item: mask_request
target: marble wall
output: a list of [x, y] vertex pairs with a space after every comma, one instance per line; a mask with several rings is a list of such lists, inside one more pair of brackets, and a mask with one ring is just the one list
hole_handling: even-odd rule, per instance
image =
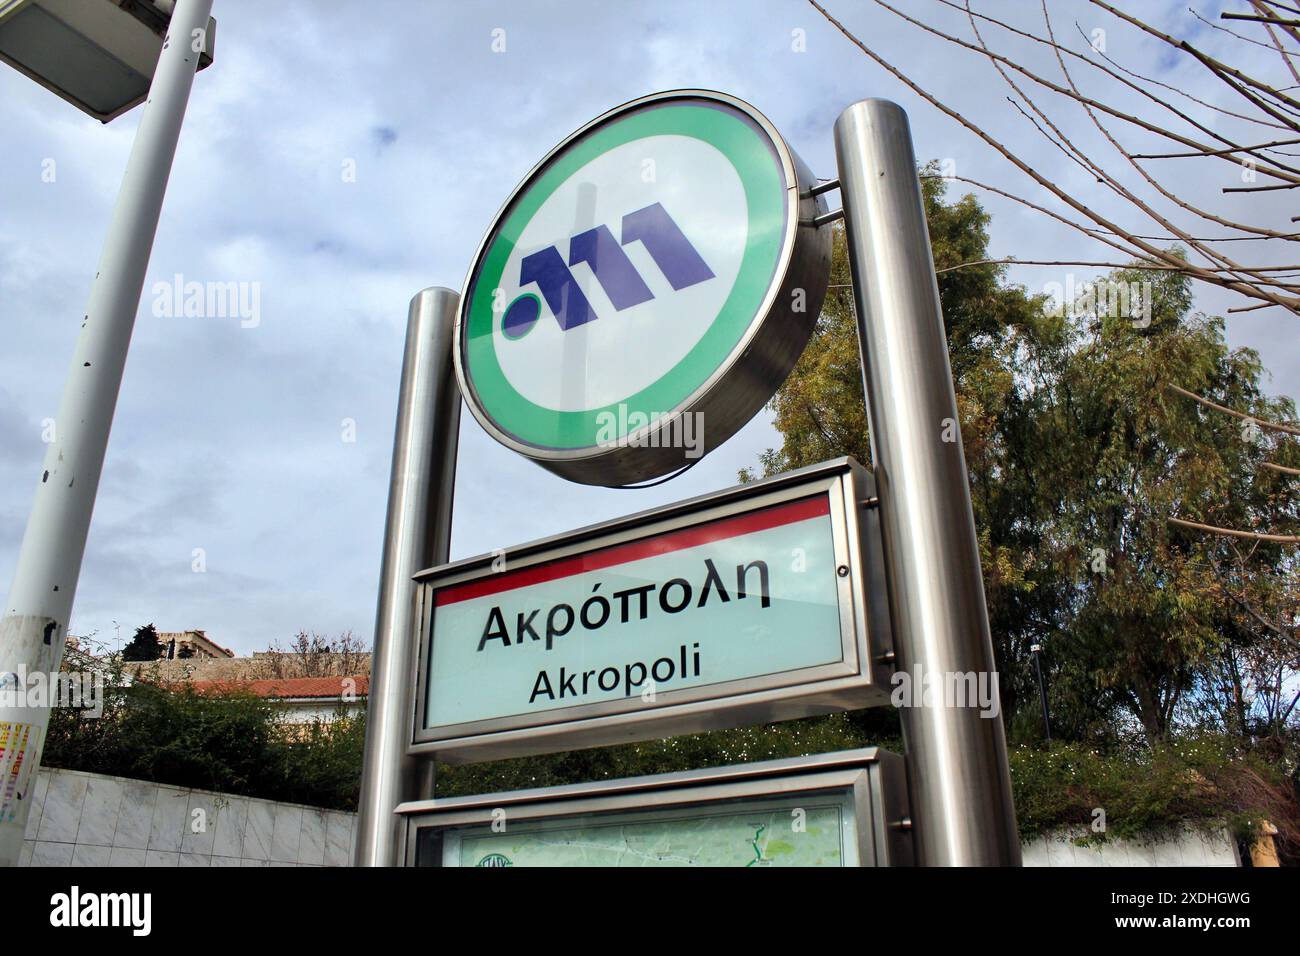
[[73, 771], [40, 769], [19, 865], [51, 866], [347, 866], [351, 863], [355, 830], [355, 814]]
[[1235, 867], [1241, 864], [1235, 841], [1226, 830], [1208, 832], [1194, 829], [1187, 829], [1178, 834], [1147, 842], [1114, 841], [1098, 846], [1080, 847], [1072, 843], [1068, 834], [1053, 834], [1022, 845], [1024, 866], [1077, 867], [1158, 867], [1177, 866], [1200, 867]]
[[[20, 866], [350, 866], [355, 837], [355, 814], [79, 772], [40, 769]], [[1188, 830], [1174, 837], [1146, 843], [1115, 842], [1098, 847], [1077, 847], [1065, 833], [1044, 837], [1023, 845], [1025, 866], [1240, 866], [1236, 845], [1227, 833]]]

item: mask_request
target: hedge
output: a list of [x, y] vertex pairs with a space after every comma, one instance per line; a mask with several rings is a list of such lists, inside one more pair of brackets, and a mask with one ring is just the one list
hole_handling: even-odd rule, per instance
[[[209, 695], [139, 683], [111, 694], [101, 719], [82, 719], [75, 710], [54, 710], [44, 761], [46, 765], [335, 809], [356, 809], [364, 740], [364, 717], [339, 716], [333, 721], [291, 725], [278, 705], [246, 694]], [[1300, 845], [1300, 818], [1294, 781], [1258, 748], [1222, 735], [1198, 734], [1153, 749], [1137, 747], [1106, 752], [1075, 743], [1015, 746], [1008, 752], [1020, 834], [1026, 841], [1052, 831], [1071, 831], [1079, 843], [1155, 837], [1178, 827], [1227, 828], [1247, 840], [1263, 818], [1279, 827], [1284, 856]], [[839, 715], [604, 748], [456, 767], [439, 764], [436, 775], [438, 796], [493, 792], [781, 758], [865, 746], [868, 732], [887, 749], [902, 750], [899, 739], [881, 735], [881, 726], [858, 714]]]

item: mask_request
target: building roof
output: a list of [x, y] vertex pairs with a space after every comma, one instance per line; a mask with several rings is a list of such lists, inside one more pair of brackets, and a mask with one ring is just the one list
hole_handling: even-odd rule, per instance
[[342, 698], [346, 693], [364, 698], [368, 693], [369, 675], [357, 675], [352, 677], [341, 676], [262, 679], [249, 681], [233, 680], [209, 680], [193, 681], [188, 684], [199, 693], [245, 692], [266, 699], [301, 699], [308, 698], [331, 699]]

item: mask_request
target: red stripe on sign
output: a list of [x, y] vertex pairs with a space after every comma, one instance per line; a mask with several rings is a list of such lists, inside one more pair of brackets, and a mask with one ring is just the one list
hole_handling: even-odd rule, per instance
[[757, 532], [829, 514], [829, 497], [821, 494], [680, 530], [598, 550], [590, 553], [557, 560], [448, 587], [437, 591], [434, 606], [443, 606], [475, 598], [597, 570], [694, 547], [729, 538]]

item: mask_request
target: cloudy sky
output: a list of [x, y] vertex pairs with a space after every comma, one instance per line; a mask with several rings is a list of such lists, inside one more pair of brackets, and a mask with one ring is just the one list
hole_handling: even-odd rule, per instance
[[[406, 303], [423, 286], [457, 288], [493, 213], [523, 175], [555, 143], [599, 112], [646, 93], [687, 86], [727, 90], [763, 110], [819, 177], [835, 175], [830, 128], [842, 108], [869, 95], [893, 98], [910, 110], [919, 158], [953, 159], [958, 174], [1010, 187], [1037, 202], [1046, 198], [977, 141], [869, 61], [803, 0], [679, 2], [352, 0], [216, 0], [217, 62], [196, 80], [145, 287], [70, 629], [108, 639], [151, 621], [164, 630], [197, 628], [244, 654], [303, 630], [371, 636]], [[41, 421], [53, 416], [140, 110], [103, 127], [7, 67], [0, 67], [0, 329], [0, 587], [8, 586], [43, 457]], [[779, 437], [764, 414], [682, 478], [648, 491], [599, 490], [566, 483], [497, 445], [463, 415], [452, 556], [464, 557], [726, 486]], [[868, 0], [826, 0], [830, 9], [869, 43], [964, 114], [1005, 138], [1055, 181], [1118, 211], [1016, 112], [990, 65], [924, 36]], [[1080, 0], [1053, 0], [1057, 32], [1086, 50], [1077, 30], [1106, 29], [1108, 54], [1133, 69], [1220, 103], [1226, 94], [1203, 73]], [[1025, 258], [1106, 259], [1102, 250], [1004, 200], [982, 196], [993, 215], [994, 253]], [[180, 274], [188, 281], [257, 283], [260, 319], [157, 317], [150, 289]], [[1264, 311], [1230, 318], [1231, 342], [1263, 350], [1275, 392], [1300, 395], [1294, 319]], [[1233, 173], [1173, 167], [1170, 180], [1223, 210], [1282, 225], [1293, 211], [1275, 199], [1218, 197]], [[1187, 15], [1187, 0], [1146, 1], [1143, 15], [1207, 48], [1240, 61], [1240, 46]], [[1039, 31], [1038, 4], [1005, 1], [974, 6]], [[968, 37], [965, 19], [931, 0], [898, 3]], [[1065, 279], [1064, 270], [1018, 267], [1011, 276], [1034, 291]], [[1101, 159], [1107, 147], [1075, 109], [1069, 129]], [[1216, 312], [1239, 302], [1212, 291], [1200, 294], [1197, 307]], [[196, 547], [206, 552], [206, 573], [191, 570]], [[1222, 4], [1191, 0], [1211, 20]], [[1028, 50], [1031, 62], [1051, 70], [1042, 50]], [[1275, 55], [1258, 69], [1280, 79]]]

